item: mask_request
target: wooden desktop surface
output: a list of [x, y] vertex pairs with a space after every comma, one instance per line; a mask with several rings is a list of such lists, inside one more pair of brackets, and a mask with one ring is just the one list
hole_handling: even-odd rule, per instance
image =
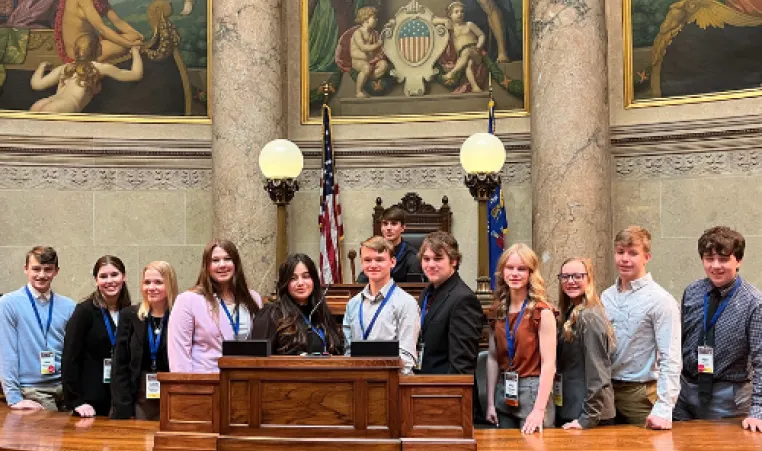
[[[653, 431], [631, 426], [609, 426], [586, 431], [566, 431], [559, 429], [549, 429], [540, 434], [523, 436], [516, 430], [478, 429], [474, 432], [479, 451], [501, 450], [558, 451], [607, 450], [630, 451], [645, 451], [649, 450], [670, 451], [718, 450], [757, 451], [762, 449], [762, 433], [754, 433], [742, 430], [739, 419], [712, 422], [700, 421], [676, 424], [673, 431]], [[0, 436], [0, 450], [118, 451], [150, 451], [153, 447], [153, 434], [158, 430], [159, 422], [128, 420], [110, 420], [105, 418], [87, 419], [76, 418], [67, 413], [39, 412], [15, 412], [3, 404], [0, 408], [0, 422], [2, 429]]]

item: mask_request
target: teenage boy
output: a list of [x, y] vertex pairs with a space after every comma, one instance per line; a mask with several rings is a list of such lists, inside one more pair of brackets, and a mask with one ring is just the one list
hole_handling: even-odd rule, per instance
[[75, 306], [75, 301], [51, 291], [51, 284], [59, 271], [57, 254], [53, 248], [38, 246], [27, 253], [24, 270], [28, 280], [27, 285], [0, 298], [0, 377], [8, 405], [13, 409], [50, 410], [61, 410], [63, 406], [63, 395], [60, 370], [65, 328]]
[[680, 354], [680, 314], [677, 302], [671, 295], [654, 281], [646, 266], [651, 257], [651, 236], [647, 230], [638, 226], [629, 226], [615, 236], [615, 264], [619, 274], [615, 284], [603, 292], [602, 299], [607, 314], [615, 331], [616, 347], [612, 360], [612, 377], [617, 415], [628, 423], [642, 425], [654, 429], [672, 429], [672, 414], [680, 389], [679, 377], [682, 365]]
[[762, 293], [738, 274], [744, 256], [745, 240], [741, 234], [727, 227], [720, 226], [707, 229], [698, 240], [698, 251], [707, 277], [692, 283], [685, 289], [682, 300], [682, 355], [683, 365], [680, 394], [673, 415], [674, 420], [713, 419], [728, 417], [745, 417], [742, 424], [745, 429], [762, 432]]
[[397, 340], [399, 344], [399, 354], [404, 363], [403, 373], [410, 374], [417, 360], [416, 345], [420, 328], [420, 312], [416, 300], [397, 285], [391, 277], [391, 272], [396, 260], [393, 254], [393, 245], [383, 237], [375, 236], [362, 243], [360, 254], [363, 271], [370, 280], [363, 291], [352, 298], [347, 305], [343, 323], [343, 328], [347, 343], [346, 352], [350, 356], [352, 340]]
[[421, 332], [419, 342], [419, 354], [420, 372], [427, 374], [473, 374], [475, 370], [479, 344], [484, 317], [481, 305], [474, 293], [462, 280], [457, 272], [461, 259], [457, 241], [450, 233], [438, 231], [427, 235], [423, 241], [420, 252], [423, 270], [430, 283], [421, 295]]
[[[381, 219], [381, 232], [383, 237], [393, 244], [393, 255], [396, 262], [391, 274], [392, 278], [397, 282], [421, 282], [423, 273], [419, 259], [417, 255], [418, 250], [409, 243], [401, 238], [406, 226], [406, 214], [404, 210], [397, 206], [392, 206], [383, 211]], [[369, 280], [363, 269], [357, 277], [357, 283], [367, 284]]]

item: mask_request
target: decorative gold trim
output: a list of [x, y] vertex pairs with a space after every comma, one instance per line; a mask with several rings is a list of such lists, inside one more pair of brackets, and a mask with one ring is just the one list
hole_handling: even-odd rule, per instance
[[[477, 112], [420, 114], [381, 116], [355, 116], [331, 118], [334, 124], [379, 123], [397, 123], [487, 119], [488, 113], [485, 104], [485, 110]], [[317, 125], [322, 123], [319, 116], [310, 117], [309, 94], [308, 17], [307, 0], [300, 0], [300, 70], [301, 88], [300, 99], [301, 125]], [[530, 11], [529, 0], [522, 0], [522, 45], [523, 49], [522, 64], [524, 91], [524, 109], [499, 111], [494, 115], [498, 118], [515, 117], [529, 117], [529, 94], [530, 90], [529, 79], [529, 37]]]
[[[145, 115], [79, 113], [47, 113], [16, 110], [0, 110], [0, 119], [23, 119], [46, 120], [56, 120], [78, 122], [113, 122], [159, 124], [212, 124], [211, 92], [212, 74], [212, 0], [206, 0], [207, 4], [207, 75], [206, 79], [207, 111], [207, 116], [167, 116]], [[178, 65], [185, 94], [185, 106], [186, 114], [190, 114], [191, 93], [189, 81], [187, 77], [187, 70], [183, 71]]]
[[726, 91], [714, 93], [667, 97], [661, 97], [660, 80], [661, 65], [668, 46], [685, 25], [694, 22], [703, 29], [710, 27], [723, 28], [725, 24], [737, 26], [762, 26], [762, 18], [749, 18], [713, 0], [680, 0], [671, 5], [652, 47], [651, 90], [656, 96], [646, 100], [634, 100], [634, 94], [632, 14], [632, 0], [622, 0], [623, 15], [624, 95], [624, 105], [626, 109], [659, 106], [679, 105], [756, 97], [762, 96], [762, 89], [758, 88]]

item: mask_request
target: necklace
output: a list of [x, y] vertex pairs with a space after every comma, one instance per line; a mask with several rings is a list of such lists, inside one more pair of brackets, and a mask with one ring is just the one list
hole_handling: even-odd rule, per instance
[[151, 318], [152, 326], [154, 329], [154, 334], [158, 336], [161, 332], [162, 328], [161, 329], [163, 318], [164, 317], [155, 318], [153, 317]]

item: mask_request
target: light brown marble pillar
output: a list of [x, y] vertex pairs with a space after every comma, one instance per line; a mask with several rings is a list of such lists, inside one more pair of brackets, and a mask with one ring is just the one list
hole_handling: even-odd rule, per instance
[[592, 258], [596, 270], [599, 288], [611, 284], [612, 238], [611, 178], [607, 60], [607, 35], [603, 0], [531, 0], [530, 83], [533, 214], [533, 245], [543, 263], [542, 273], [546, 280], [550, 299], [557, 302], [558, 292], [557, 274], [564, 259], [575, 256]]
[[231, 239], [238, 247], [250, 287], [264, 294], [273, 290], [276, 273], [275, 262], [276, 250], [276, 208], [263, 188], [264, 182], [258, 166], [258, 158], [261, 148], [272, 139], [285, 137], [282, 95], [283, 71], [282, 60], [285, 47], [281, 33], [282, 2], [278, 0], [214, 0], [212, 23], [213, 35], [212, 70], [212, 110], [213, 132], [212, 148], [213, 174], [214, 237]]

